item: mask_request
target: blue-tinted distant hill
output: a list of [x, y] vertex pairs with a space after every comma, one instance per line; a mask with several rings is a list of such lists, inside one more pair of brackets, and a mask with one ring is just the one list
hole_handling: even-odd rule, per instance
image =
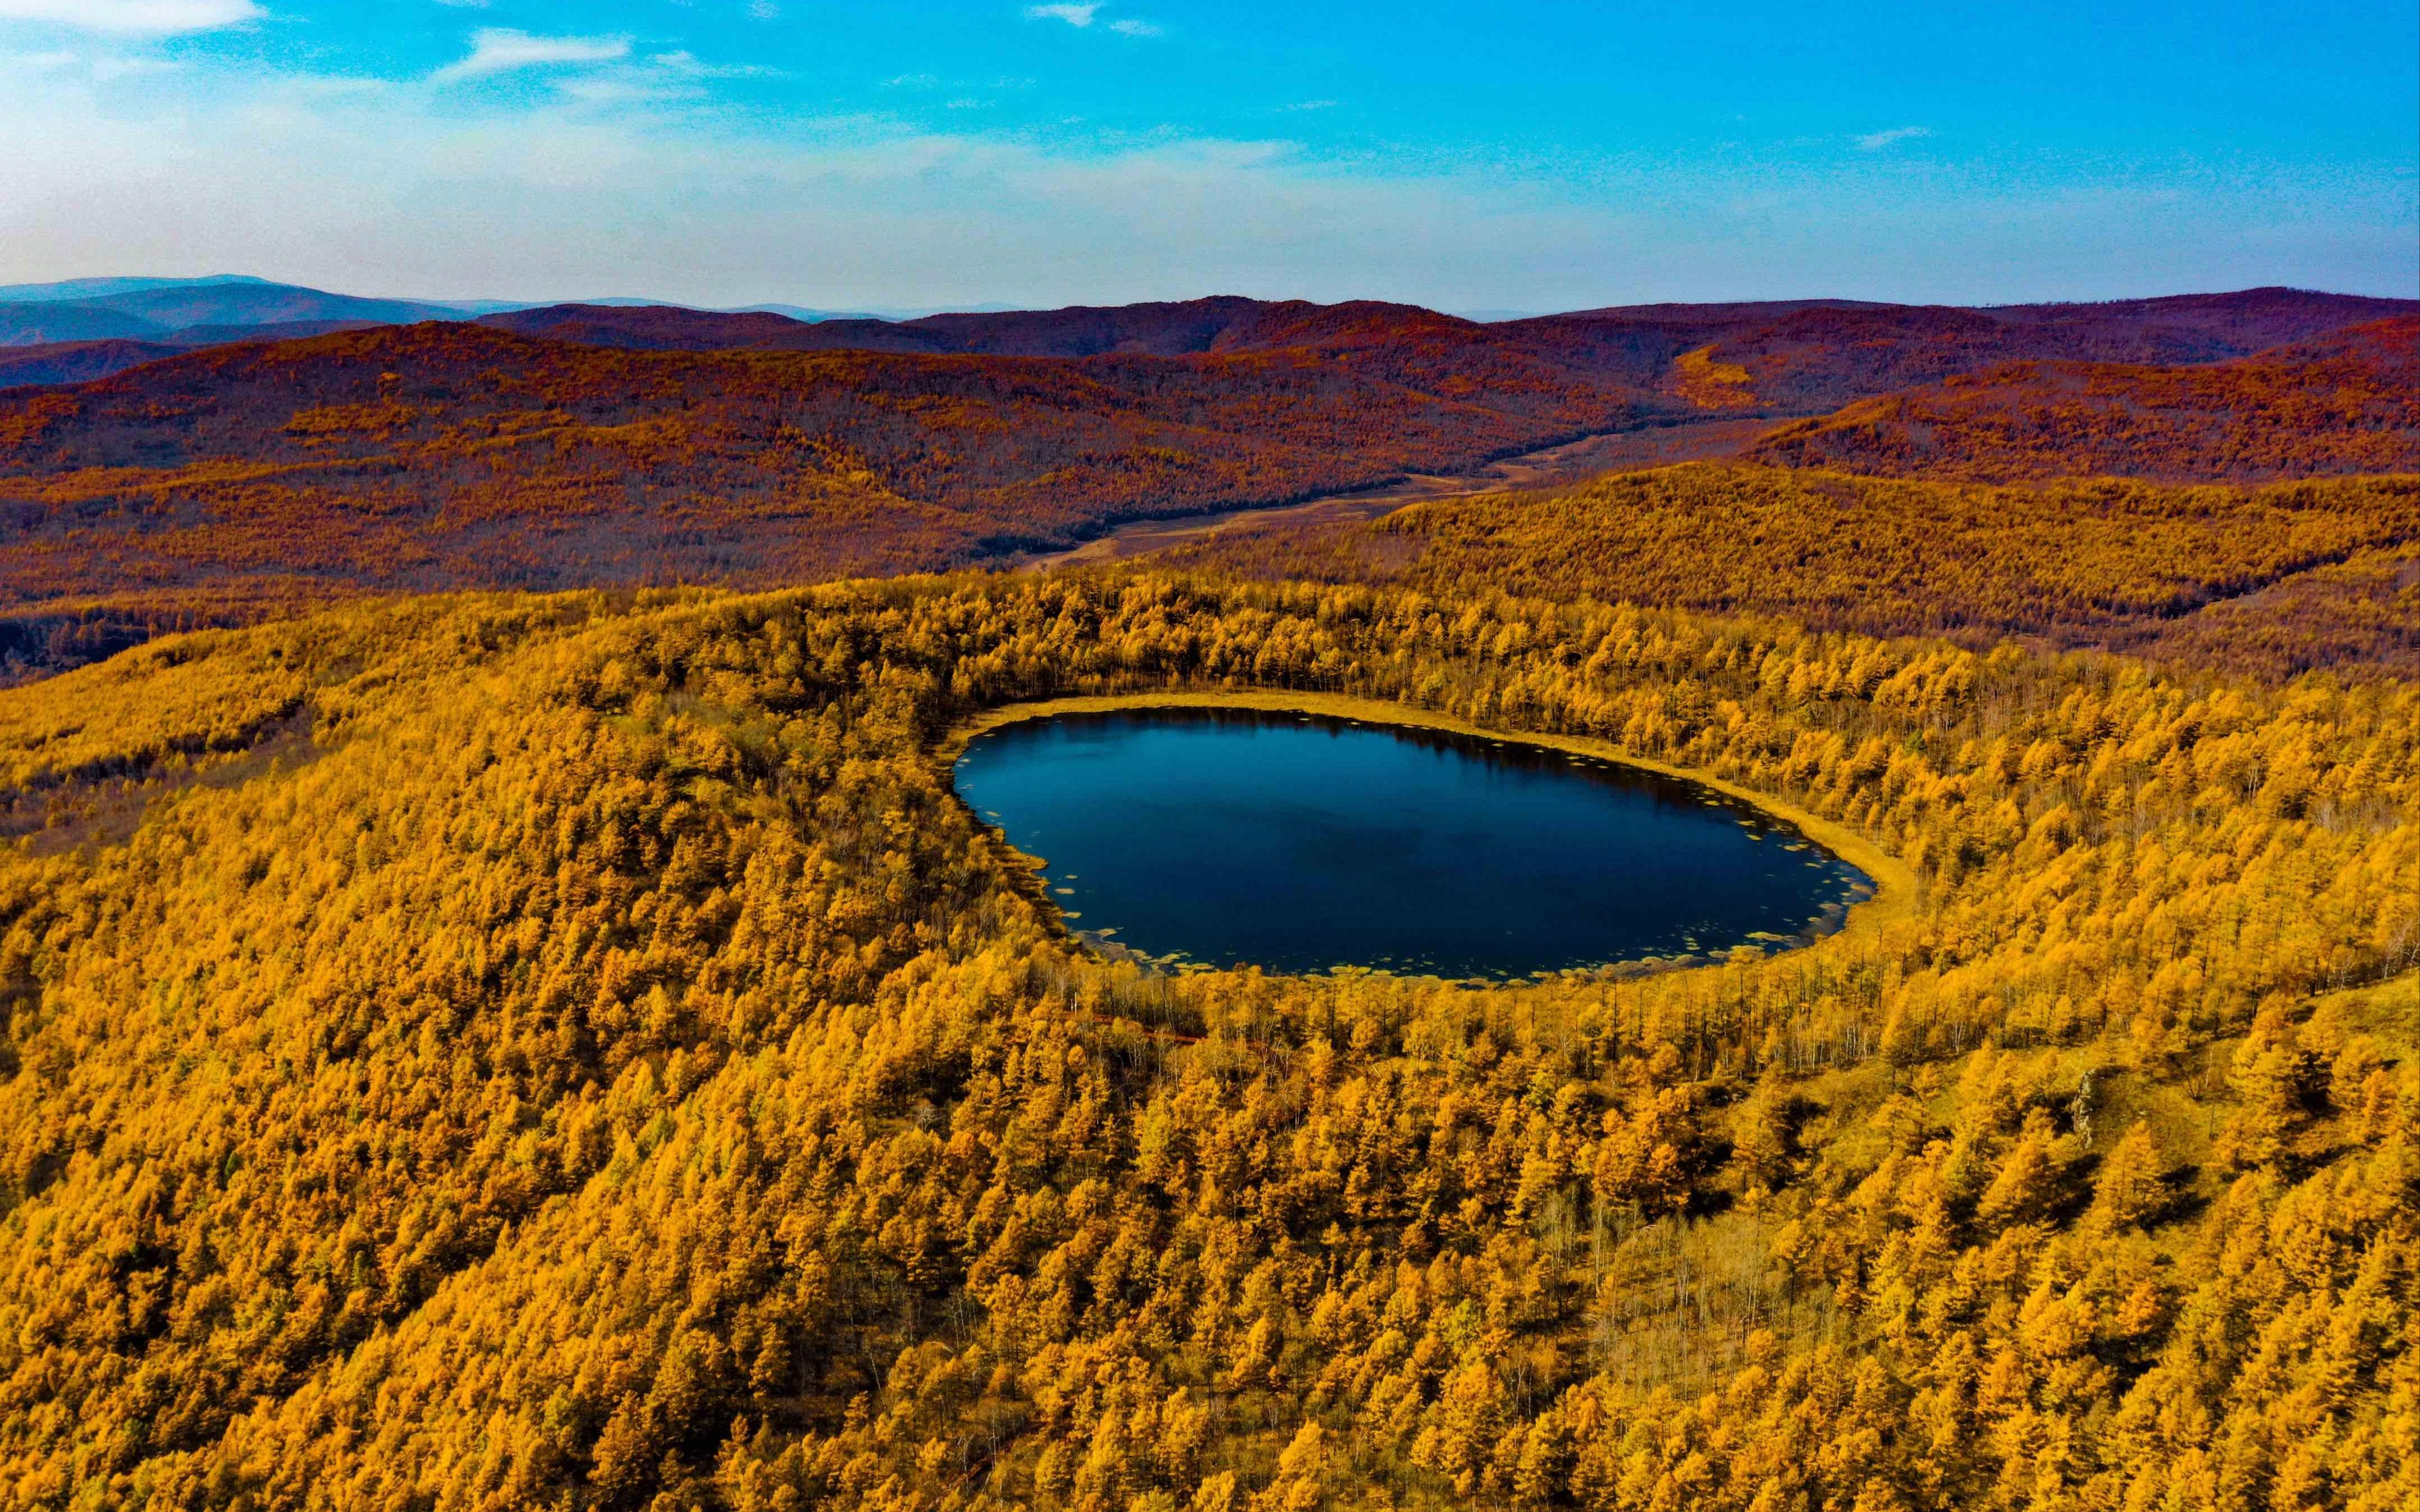
[[[358, 297], [242, 275], [214, 275], [201, 278], [103, 277], [0, 286], [0, 347], [101, 342], [166, 343], [178, 347], [210, 346], [243, 340], [290, 339], [366, 326], [504, 316], [537, 308], [662, 311], [712, 317], [757, 315], [786, 323], [849, 322], [881, 325], [903, 313], [826, 310], [788, 304], [760, 305], [738, 311], [705, 312], [638, 297], [605, 297], [571, 305], [542, 305], [504, 300], [420, 301]], [[32, 371], [35, 365], [11, 363], [12, 369]], [[99, 352], [85, 355], [86, 362], [102, 360]]]
[[0, 347], [111, 339], [165, 341], [186, 346], [209, 345], [230, 340], [316, 334], [342, 327], [464, 318], [463, 309], [428, 301], [372, 299], [231, 276], [200, 280], [101, 279], [17, 287], [14, 298], [0, 298]]
[[116, 339], [158, 339], [165, 336], [168, 329], [154, 321], [95, 301], [59, 301], [0, 304], [0, 347]]
[[132, 277], [86, 277], [49, 283], [0, 285], [0, 303], [96, 301], [129, 294], [174, 288], [204, 287], [235, 285], [268, 285], [271, 281], [250, 275], [225, 274], [195, 278]]
[[288, 285], [231, 283], [220, 285], [189, 285], [132, 291], [87, 301], [89, 305], [112, 309], [146, 319], [167, 331], [196, 326], [258, 325], [307, 321], [355, 321], [402, 325], [423, 320], [460, 318], [461, 312], [452, 306], [424, 301], [361, 298]]

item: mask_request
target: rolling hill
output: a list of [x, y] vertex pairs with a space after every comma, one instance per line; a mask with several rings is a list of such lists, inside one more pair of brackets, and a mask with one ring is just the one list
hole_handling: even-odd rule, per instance
[[0, 351], [8, 347], [100, 340], [158, 338], [166, 335], [167, 328], [144, 316], [103, 304], [86, 301], [47, 301], [19, 305], [0, 304]]
[[2420, 471], [2420, 316], [2402, 316], [2252, 356], [2207, 365], [2166, 367], [2100, 363], [2034, 362], [2007, 364], [1902, 393], [1854, 402], [1833, 414], [1779, 427], [1750, 450], [1758, 461], [1867, 473], [1997, 481], [2099, 474], [2207, 481]]
[[[1966, 311], [1840, 303], [1625, 309], [1484, 325], [1410, 306], [1240, 300], [819, 323], [649, 306], [565, 306], [162, 355], [163, 343], [50, 344], [0, 359], [0, 374], [58, 382], [147, 360], [93, 382], [0, 393], [0, 504], [16, 528], [0, 546], [0, 600], [46, 626], [105, 611], [130, 625], [180, 623], [215, 594], [247, 606], [351, 592], [688, 582], [756, 585], [1005, 561], [1020, 550], [1063, 548], [1122, 521], [1268, 505], [1421, 475], [1464, 473], [1491, 460], [1630, 427], [1657, 426], [1656, 462], [1730, 455], [1755, 417], [1780, 419], [1847, 394], [1848, 407], [1771, 431], [1755, 455], [1764, 463], [1978, 479], [2113, 473], [2178, 480], [2393, 471], [2413, 465], [2409, 303], [2254, 291], [2120, 305]], [[2247, 358], [2241, 344], [2282, 332], [2298, 343]], [[214, 289], [135, 292], [128, 300], [222, 298]], [[1874, 387], [1947, 372], [1949, 378], [1876, 397]], [[246, 286], [257, 314], [287, 295]], [[151, 614], [146, 596], [165, 594], [180, 619]]]
[[0, 285], [0, 302], [79, 301], [100, 300], [120, 295], [177, 288], [203, 288], [234, 285], [264, 285], [271, 282], [253, 275], [225, 274], [195, 277], [84, 277], [61, 281]]
[[898, 322], [838, 319], [808, 323], [765, 314], [721, 314], [668, 306], [549, 305], [481, 317], [484, 324], [556, 339], [646, 349], [868, 350], [1004, 356], [1197, 355], [1298, 348], [1331, 350], [1382, 343], [1444, 354], [1519, 354], [1645, 385], [1657, 383], [1673, 359], [1692, 349], [1749, 372], [1742, 396], [1759, 409], [1807, 409], [2011, 359], [2085, 359], [2167, 363], [2212, 362], [2420, 309], [2420, 303], [2262, 288], [2236, 294], [2092, 305], [2032, 305], [1974, 310], [1823, 301], [1728, 305], [1649, 305], [1482, 324], [1412, 306], [1364, 301], [1326, 306], [1230, 297], [1114, 307], [939, 315]]
[[198, 326], [273, 326], [291, 322], [347, 321], [396, 323], [458, 318], [460, 312], [451, 306], [420, 301], [355, 297], [289, 285], [232, 283], [130, 291], [87, 302], [147, 319], [167, 331]]
[[1655, 413], [1658, 400], [1534, 364], [1512, 363], [1501, 384], [1423, 369], [1389, 347], [1366, 365], [1295, 350], [1200, 358], [1011, 359], [798, 352], [645, 352], [573, 346], [464, 324], [429, 324], [196, 352], [76, 388], [22, 391], [0, 400], [0, 496], [19, 526], [0, 553], [0, 576], [19, 599], [189, 585], [268, 572], [313, 574], [363, 588], [792, 579], [947, 566], [1020, 543], [1066, 543], [1105, 522], [1350, 488], [1417, 468], [1453, 468]]
[[152, 362], [182, 354], [188, 348], [169, 342], [119, 338], [54, 342], [0, 347], [0, 388], [71, 384], [106, 377]]
[[2234, 293], [2082, 305], [2057, 304], [1967, 309], [1817, 301], [1712, 306], [1660, 305], [1612, 309], [1513, 323], [1501, 329], [1538, 339], [1580, 339], [1584, 334], [1621, 332], [1661, 347], [1674, 358], [1700, 354], [1666, 384], [1705, 408], [1781, 414], [1811, 414], [1890, 391], [1926, 384], [2014, 361], [2091, 361], [2171, 365], [2213, 363], [2325, 334], [2357, 323], [2420, 313], [2420, 302], [2263, 288]]
[[227, 277], [197, 280], [96, 279], [0, 290], [0, 356], [8, 347], [131, 338], [190, 347], [242, 340], [277, 340], [356, 326], [463, 318], [462, 309], [423, 301], [368, 299], [248, 278]]
[[1172, 567], [1269, 579], [1408, 584], [1440, 595], [1485, 586], [1542, 600], [1622, 602], [1701, 611], [1772, 614], [1796, 624], [1869, 635], [1944, 637], [1980, 650], [2010, 637], [2055, 648], [2116, 651], [2195, 671], [2283, 679], [2320, 668], [2350, 677], [2420, 676], [2420, 475], [2304, 479], [2256, 486], [2164, 484], [2111, 477], [2001, 486], [1700, 461], [1614, 474], [1575, 486], [1467, 495], [1414, 502], [1375, 521], [1283, 520], [1234, 528], [1179, 545], [1159, 557]]

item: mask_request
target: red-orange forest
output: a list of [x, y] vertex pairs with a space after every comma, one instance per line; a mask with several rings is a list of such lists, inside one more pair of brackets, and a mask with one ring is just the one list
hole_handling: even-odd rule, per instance
[[[1653, 434], [1666, 457], [1732, 455], [1759, 467], [1964, 481], [2047, 483], [2089, 476], [2234, 485], [2419, 470], [2412, 304], [2280, 290], [2121, 303], [1976, 311], [1839, 303], [1646, 307], [1484, 325], [1405, 307], [1211, 301], [1113, 309], [937, 317], [897, 325], [581, 306], [206, 349], [74, 386], [0, 388], [0, 502], [13, 524], [0, 556], [11, 655], [27, 665], [58, 665], [165, 626], [223, 623], [351, 593], [625, 584], [752, 586], [1016, 562], [1022, 553], [1068, 547], [1122, 520], [1280, 503], [1440, 473], [1605, 433]], [[2279, 586], [2280, 575], [2256, 562], [2227, 576], [2224, 597]], [[1977, 599], [1971, 617], [1996, 629], [2035, 627]], [[1794, 563], [1767, 585], [1778, 603], [1798, 599]], [[1872, 617], [1874, 630], [1937, 628], [1915, 618]], [[1683, 603], [1644, 582], [1626, 596]]]
[[[1316, 1507], [2401, 1512], [2420, 1496], [2420, 303], [2260, 290], [2106, 304], [1957, 309], [1837, 302], [1621, 308], [1484, 325], [1407, 307], [1232, 301], [871, 322], [586, 305], [253, 341], [199, 331], [0, 347], [0, 1504], [27, 1507], [1300, 1512]], [[1587, 741], [1788, 806], [1870, 856], [1880, 892], [1823, 943], [1679, 970], [1481, 983], [1367, 973], [1158, 972], [1082, 946], [1021, 860], [955, 798], [941, 747], [968, 720], [1024, 700], [1174, 692], [1385, 704], [1506, 734]]]

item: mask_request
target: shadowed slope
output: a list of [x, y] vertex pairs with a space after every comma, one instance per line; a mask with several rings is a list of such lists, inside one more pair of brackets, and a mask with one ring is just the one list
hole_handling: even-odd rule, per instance
[[105, 377], [155, 361], [179, 355], [188, 348], [169, 342], [116, 338], [51, 342], [0, 347], [0, 388], [76, 383]]

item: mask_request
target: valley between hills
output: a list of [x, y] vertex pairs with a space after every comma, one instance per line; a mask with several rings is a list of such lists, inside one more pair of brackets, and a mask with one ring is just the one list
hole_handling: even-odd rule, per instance
[[[369, 309], [248, 285], [24, 316], [0, 362], [0, 1502], [29, 1507], [1241, 1512], [1440, 1507], [2400, 1512], [2420, 1493], [2420, 303], [2278, 290], [1978, 310], [1839, 302], [1629, 307], [1484, 324], [1404, 306], [1236, 300], [877, 321], [643, 308]], [[1863, 869], [1845, 929], [1744, 937], [1674, 969], [1175, 971], [1085, 941], [1037, 862], [959, 793], [967, 736], [1031, 715], [1180, 707], [1338, 716], [1646, 769], [1796, 827], [1729, 843]]]

